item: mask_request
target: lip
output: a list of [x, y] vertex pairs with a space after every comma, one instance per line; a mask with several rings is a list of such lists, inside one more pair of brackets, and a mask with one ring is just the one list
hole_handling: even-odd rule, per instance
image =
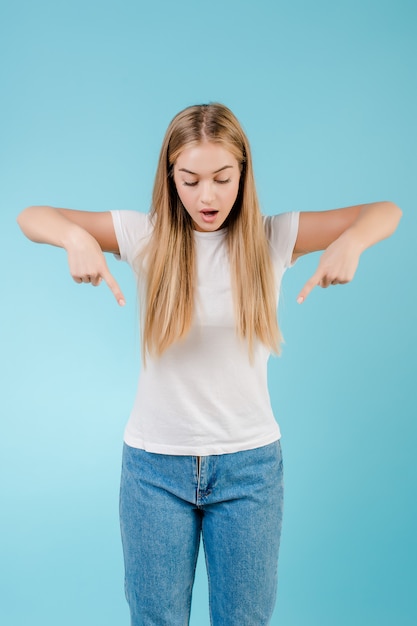
[[209, 207], [206, 208], [199, 211], [203, 221], [206, 223], [211, 223], [215, 221], [219, 212], [219, 211], [213, 208]]

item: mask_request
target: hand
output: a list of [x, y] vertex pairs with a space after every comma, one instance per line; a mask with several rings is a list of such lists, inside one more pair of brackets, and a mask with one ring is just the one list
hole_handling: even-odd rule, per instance
[[351, 281], [354, 277], [362, 250], [357, 241], [346, 230], [342, 235], [331, 244], [325, 251], [320, 258], [318, 268], [311, 278], [307, 281], [298, 296], [297, 301], [299, 304], [303, 303], [314, 287], [319, 286], [325, 289], [331, 285], [345, 284]]
[[70, 272], [74, 281], [78, 283], [90, 283], [94, 286], [97, 286], [104, 280], [114, 295], [119, 305], [124, 306], [125, 300], [122, 292], [117, 282], [109, 271], [104, 255], [98, 243], [90, 234], [85, 231], [78, 231], [77, 236], [66, 247]]

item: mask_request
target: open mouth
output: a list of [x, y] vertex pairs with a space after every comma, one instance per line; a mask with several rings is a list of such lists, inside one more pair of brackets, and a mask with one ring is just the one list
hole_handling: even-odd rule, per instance
[[204, 222], [209, 224], [214, 222], [216, 219], [217, 215], [220, 211], [213, 209], [204, 209], [200, 211], [201, 216]]

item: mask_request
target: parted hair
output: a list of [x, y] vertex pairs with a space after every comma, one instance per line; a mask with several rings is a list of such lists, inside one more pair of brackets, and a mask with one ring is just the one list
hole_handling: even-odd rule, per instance
[[237, 335], [247, 341], [249, 356], [253, 356], [254, 343], [257, 338], [275, 353], [279, 352], [281, 338], [276, 317], [276, 290], [273, 268], [256, 191], [249, 143], [238, 120], [226, 106], [218, 103], [190, 106], [175, 116], [167, 129], [160, 153], [153, 190], [151, 216], [154, 228], [151, 238], [138, 260], [146, 274], [146, 292], [142, 318], [142, 343], [143, 357], [146, 363], [146, 355], [161, 355], [167, 348], [187, 335], [193, 320], [195, 276], [195, 257], [192, 219], [181, 202], [174, 182], [173, 167], [182, 150], [205, 142], [219, 144], [233, 154], [240, 165], [241, 172], [238, 195], [225, 225], [231, 272], [231, 278]]

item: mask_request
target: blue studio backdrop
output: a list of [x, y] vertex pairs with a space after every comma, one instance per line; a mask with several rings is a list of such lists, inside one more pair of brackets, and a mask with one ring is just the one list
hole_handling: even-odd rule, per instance
[[[296, 305], [296, 295], [317, 266], [318, 254], [301, 260], [285, 275], [279, 316], [286, 342], [282, 357], [271, 360], [270, 381], [273, 405], [282, 430], [286, 480], [286, 501], [280, 565], [279, 595], [272, 626], [410, 626], [416, 624], [416, 407], [416, 326], [417, 4], [412, 0], [268, 0], [156, 1], [128, 0], [2, 0], [0, 11], [1, 114], [0, 119], [0, 218], [2, 246], [0, 477], [1, 485], [0, 580], [0, 623], [6, 626], [121, 626], [130, 622], [123, 592], [123, 568], [118, 522], [118, 489], [123, 430], [133, 401], [140, 360], [134, 280], [128, 267], [109, 257], [109, 265], [127, 297], [127, 307], [119, 309], [107, 287], [76, 286], [69, 276], [63, 250], [32, 244], [22, 236], [14, 219], [27, 205], [42, 204], [88, 210], [149, 209], [154, 174], [162, 137], [171, 118], [188, 104], [222, 101], [236, 113], [251, 140], [259, 195], [265, 214], [294, 210], [322, 210], [385, 199], [396, 201], [405, 214], [395, 236], [364, 253], [355, 281], [346, 286], [314, 291], [302, 306]], [[203, 560], [199, 560], [193, 601], [192, 626], [209, 626], [207, 584]]]

